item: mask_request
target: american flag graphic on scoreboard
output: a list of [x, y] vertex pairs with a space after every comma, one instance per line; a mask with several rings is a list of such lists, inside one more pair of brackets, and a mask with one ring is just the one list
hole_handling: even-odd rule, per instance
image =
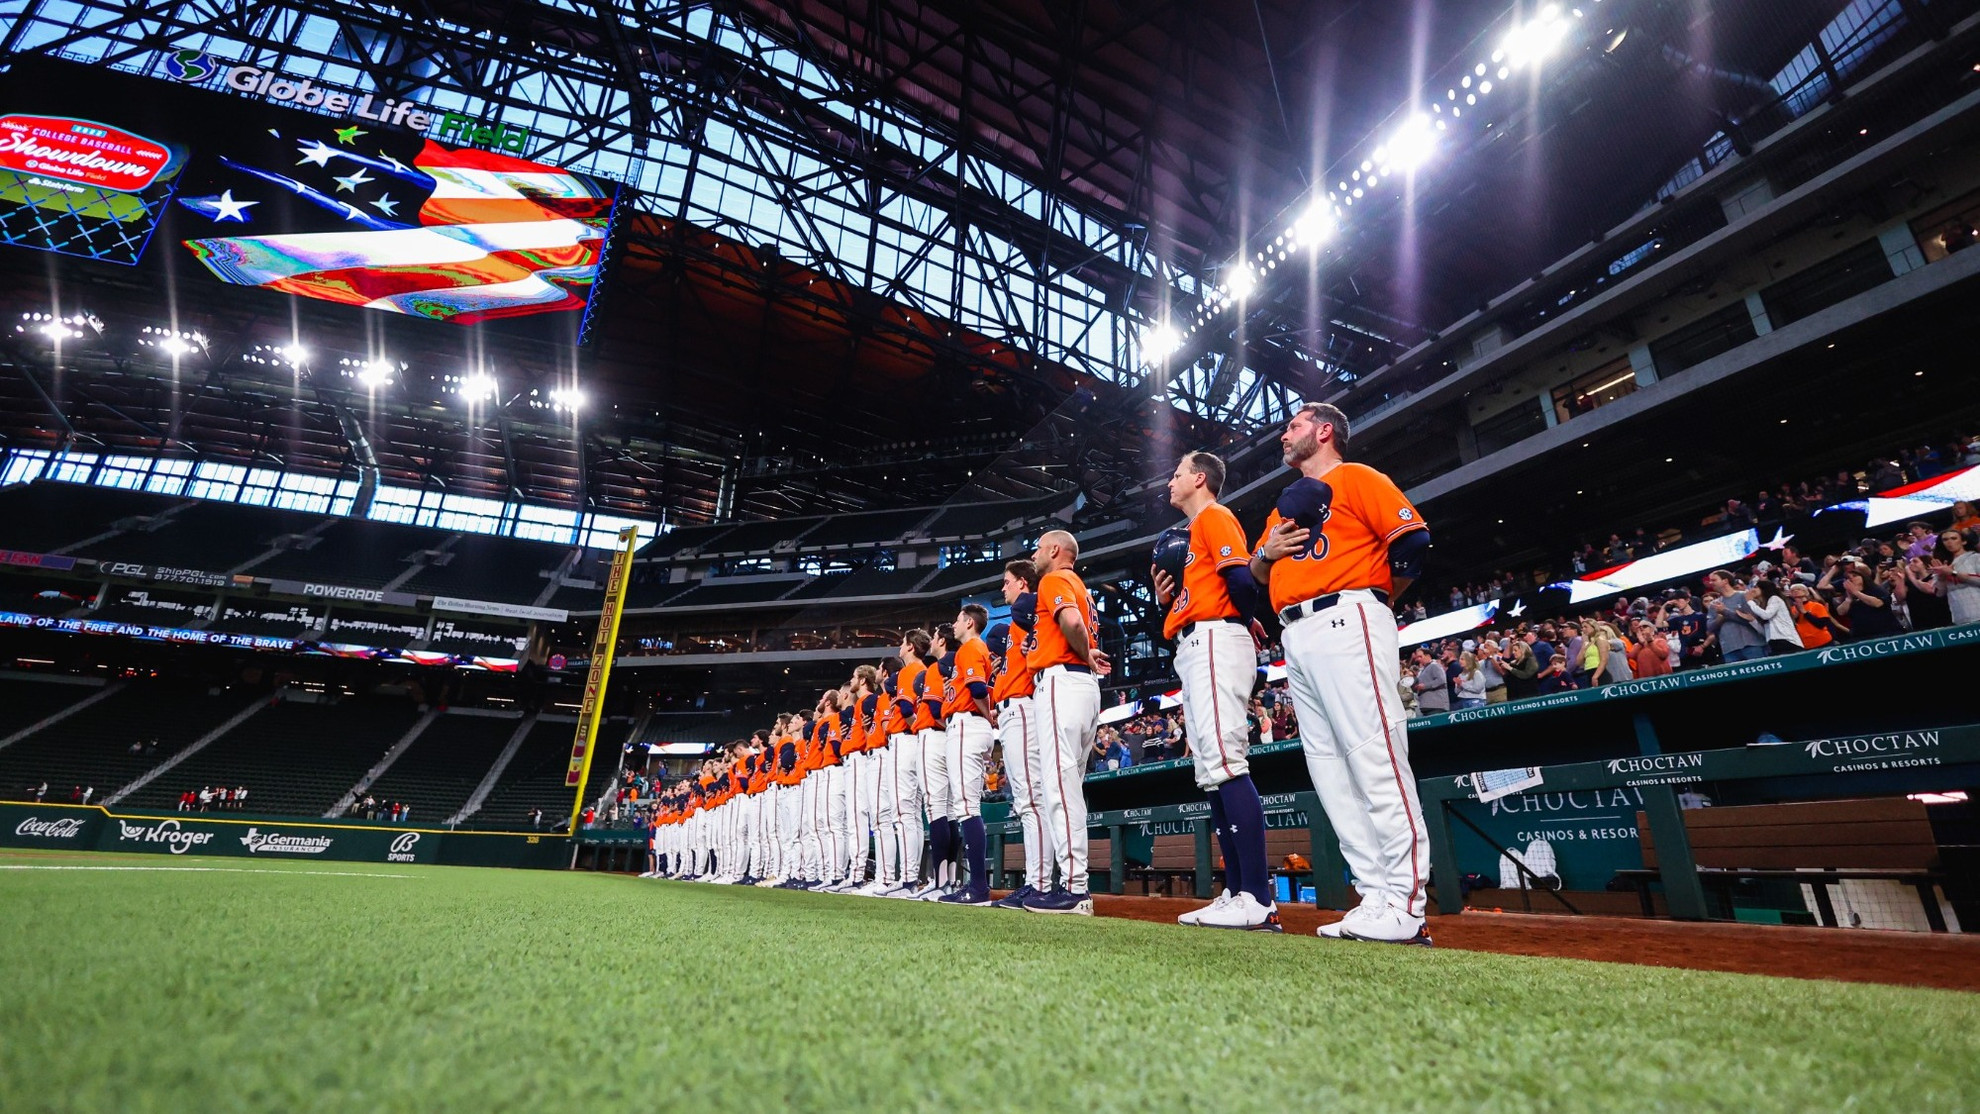
[[302, 136], [271, 131], [252, 151], [223, 152], [200, 185], [180, 190], [179, 204], [197, 215], [184, 246], [222, 281], [336, 302], [466, 324], [497, 318], [584, 308], [601, 263], [614, 198], [609, 187], [584, 176], [501, 153], [448, 147], [425, 139], [326, 119]]

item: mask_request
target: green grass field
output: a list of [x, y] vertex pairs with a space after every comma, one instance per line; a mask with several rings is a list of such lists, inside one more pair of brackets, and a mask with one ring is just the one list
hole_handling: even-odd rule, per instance
[[1980, 1105], [1980, 998], [1954, 993], [1190, 931], [1155, 925], [546, 872], [98, 855], [3, 854], [0, 877], [0, 1110], [545, 1111], [822, 1110], [1759, 1109], [1958, 1110]]

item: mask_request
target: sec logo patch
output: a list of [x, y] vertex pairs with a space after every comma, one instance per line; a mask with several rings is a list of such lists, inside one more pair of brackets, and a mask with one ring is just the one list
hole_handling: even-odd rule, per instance
[[1411, 520], [1414, 516], [1414, 512], [1409, 508], [1403, 508], [1398, 511], [1398, 517], [1403, 520]]
[[1220, 557], [1230, 557], [1232, 554], [1232, 547], [1227, 545], [1220, 548]]

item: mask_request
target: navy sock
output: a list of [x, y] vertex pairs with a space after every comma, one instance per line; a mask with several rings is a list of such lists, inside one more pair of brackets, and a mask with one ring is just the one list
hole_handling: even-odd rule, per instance
[[969, 873], [969, 890], [972, 894], [983, 895], [988, 893], [988, 878], [986, 858], [987, 841], [984, 821], [979, 815], [965, 819], [961, 824], [961, 831]]
[[1266, 859], [1266, 830], [1261, 798], [1248, 774], [1224, 783], [1220, 788], [1225, 814], [1228, 819], [1245, 888], [1262, 905], [1270, 905], [1273, 900], [1269, 870]]
[[952, 856], [952, 832], [951, 821], [946, 817], [931, 819], [929, 827], [929, 844], [931, 859], [931, 880], [941, 882], [946, 880], [944, 866]]
[[1221, 788], [1208, 790], [1207, 794], [1211, 809], [1212, 827], [1224, 862], [1225, 882], [1224, 888], [1234, 895], [1243, 890], [1243, 865], [1237, 853], [1232, 837]]

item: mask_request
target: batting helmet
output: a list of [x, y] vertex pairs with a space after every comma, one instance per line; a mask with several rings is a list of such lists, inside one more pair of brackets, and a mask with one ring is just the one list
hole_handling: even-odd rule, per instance
[[1314, 532], [1328, 519], [1333, 493], [1330, 485], [1323, 481], [1307, 477], [1302, 477], [1292, 482], [1281, 494], [1277, 502], [1277, 510], [1282, 519], [1293, 521], [1302, 529]]
[[1186, 525], [1176, 525], [1160, 533], [1153, 549], [1151, 561], [1154, 568], [1167, 574], [1176, 587], [1181, 587], [1190, 549], [1190, 528]]
[[991, 625], [984, 634], [984, 640], [989, 650], [996, 655], [1004, 655], [1008, 649], [1010, 634], [1010, 623], [1000, 622]]

